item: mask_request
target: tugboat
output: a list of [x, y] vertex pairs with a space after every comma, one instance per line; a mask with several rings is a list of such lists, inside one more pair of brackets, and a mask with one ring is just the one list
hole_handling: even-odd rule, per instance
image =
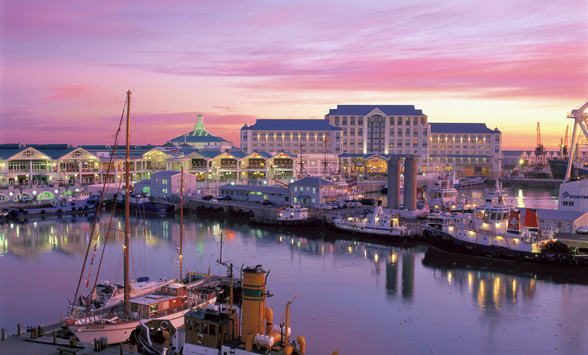
[[578, 248], [570, 247], [554, 238], [553, 230], [540, 230], [536, 210], [526, 209], [524, 224], [521, 229], [521, 220], [520, 211], [509, 208], [505, 202], [505, 192], [498, 181], [494, 190], [487, 190], [485, 206], [477, 207], [472, 214], [466, 214], [456, 223], [443, 224], [431, 223], [426, 226], [424, 234], [433, 247], [450, 252], [510, 261], [577, 266], [588, 266], [588, 254], [580, 253]]
[[316, 218], [308, 218], [308, 208], [304, 207], [300, 205], [289, 205], [278, 208], [277, 219], [279, 225], [291, 227], [299, 226], [301, 227], [312, 226], [316, 226], [320, 224], [320, 220]]
[[209, 355], [232, 354], [266, 354], [270, 355], [284, 354], [301, 355], [306, 354], [306, 346], [304, 337], [298, 336], [295, 341], [291, 341], [290, 314], [289, 308], [291, 304], [298, 295], [286, 304], [286, 309], [281, 324], [273, 324], [273, 310], [266, 306], [266, 299], [272, 295], [266, 291], [266, 281], [268, 273], [260, 265], [243, 269], [243, 296], [241, 310], [241, 323], [237, 310], [230, 305], [225, 307], [215, 306], [209, 306], [203, 309], [194, 309], [184, 315], [184, 326], [179, 328], [162, 327], [157, 323], [147, 322], [136, 328], [131, 337], [131, 344], [135, 344], [142, 353], [159, 354]]
[[394, 237], [403, 239], [412, 235], [412, 231], [404, 224], [399, 222], [399, 216], [397, 213], [385, 212], [382, 206], [376, 206], [372, 212], [368, 212], [361, 217], [343, 217], [339, 216], [332, 221], [333, 228], [353, 233]]
[[436, 181], [434, 187], [427, 190], [426, 195], [427, 195], [426, 204], [430, 207], [432, 211], [472, 211], [477, 205], [468, 201], [464, 198], [458, 201], [458, 192], [453, 184], [451, 179], [441, 179]]

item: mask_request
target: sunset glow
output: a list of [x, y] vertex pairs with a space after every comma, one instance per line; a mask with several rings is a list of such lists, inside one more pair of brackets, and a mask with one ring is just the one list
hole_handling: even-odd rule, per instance
[[239, 128], [260, 118], [321, 118], [338, 104], [382, 104], [416, 105], [433, 122], [477, 122], [501, 129], [505, 149], [535, 147], [537, 122], [541, 123], [541, 138], [547, 149], [556, 149], [569, 121], [565, 114], [588, 100], [588, 1], [573, 0], [564, 2], [541, 0], [454, 1], [436, 2], [417, 0], [351, 2], [331, 1], [169, 1], [8, 1], [0, 1], [0, 143], [66, 143], [77, 144], [110, 144], [123, 108], [125, 91], [134, 91], [135, 144], [159, 144], [194, 128], [197, 113], [203, 113], [206, 130], [239, 144]]

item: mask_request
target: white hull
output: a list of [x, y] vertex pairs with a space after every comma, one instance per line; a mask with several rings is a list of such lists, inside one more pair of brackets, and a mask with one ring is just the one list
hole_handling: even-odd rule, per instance
[[336, 220], [333, 225], [338, 229], [354, 233], [368, 234], [372, 235], [393, 236], [393, 237], [400, 236], [408, 236], [408, 230], [405, 228], [384, 228], [366, 227], [358, 225], [342, 222]]
[[[113, 344], [122, 343], [127, 341], [132, 331], [140, 324], [140, 320], [126, 322], [82, 325], [78, 325], [68, 326], [81, 343], [93, 343], [94, 339], [98, 339], [106, 336], [108, 344]], [[171, 314], [166, 315], [155, 319], [160, 320], [168, 320], [176, 327], [182, 326], [184, 321], [183, 318], [185, 313], [186, 313], [191, 309], [187, 308], [187, 309]]]

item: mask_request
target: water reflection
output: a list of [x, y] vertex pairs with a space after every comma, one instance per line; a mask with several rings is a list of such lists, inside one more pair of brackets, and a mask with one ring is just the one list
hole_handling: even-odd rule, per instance
[[[302, 329], [314, 353], [331, 353], [336, 346], [348, 353], [390, 353], [391, 348], [397, 353], [452, 353], [507, 353], [516, 351], [536, 352], [557, 346], [565, 353], [585, 353], [588, 348], [588, 315], [584, 305], [588, 292], [588, 280], [584, 274], [521, 268], [520, 264], [489, 264], [465, 257], [435, 253], [427, 244], [385, 245], [342, 239], [339, 235], [322, 230], [290, 231], [200, 219], [188, 214], [183, 221], [184, 270], [203, 271], [215, 265], [220, 256], [219, 244], [221, 235], [225, 243], [222, 256], [239, 266], [261, 264], [272, 271], [269, 282], [276, 295], [270, 302], [278, 310], [297, 293], [303, 294], [296, 302], [292, 316], [297, 328]], [[2, 284], [16, 285], [14, 290], [0, 294], [0, 320], [3, 326], [12, 327], [23, 318], [23, 309], [30, 310], [29, 323], [49, 323], [61, 315], [72, 287], [76, 285], [80, 266], [88, 245], [92, 222], [88, 220], [76, 219], [75, 223], [56, 221], [0, 226], [0, 267], [16, 271], [0, 275]], [[176, 257], [180, 239], [180, 225], [177, 217], [145, 219], [134, 217], [130, 226], [136, 260], [152, 268], [142, 275], [157, 277], [165, 271], [177, 272], [169, 257]], [[112, 239], [105, 241], [110, 224], [103, 214], [99, 225], [100, 245], [119, 255], [124, 226], [119, 215], [110, 226]], [[119, 264], [114, 260], [104, 267], [105, 279], [115, 279]], [[45, 299], [52, 307], [30, 301], [38, 291], [38, 285], [42, 285]], [[554, 338], [554, 327], [568, 338]], [[464, 334], [463, 340], [456, 340], [458, 332]], [[517, 347], [524, 342], [525, 350]], [[19, 295], [31, 295], [28, 300]], [[528, 334], [532, 326], [534, 337]], [[26, 278], [29, 282], [18, 282]]]

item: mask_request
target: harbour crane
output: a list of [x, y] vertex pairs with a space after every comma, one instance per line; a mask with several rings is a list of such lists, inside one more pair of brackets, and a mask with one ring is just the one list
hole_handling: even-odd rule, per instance
[[542, 169], [545, 165], [544, 156], [545, 152], [543, 144], [541, 143], [540, 126], [540, 122], [537, 122], [537, 143], [535, 151], [535, 155], [537, 160], [536, 166], [536, 170], [538, 170]]
[[[571, 145], [573, 148], [576, 143], [576, 139], [578, 138], [577, 129], [579, 127], [585, 137], [588, 138], [588, 113], [585, 111], [588, 107], [588, 102], [587, 102], [579, 108], [571, 111], [566, 117], [574, 120], [574, 124], [572, 132], [572, 138]], [[571, 177], [571, 170], [573, 163], [571, 157], [568, 161], [568, 164], [565, 177], [564, 179], [564, 183], [569, 182]]]
[[568, 139], [569, 125], [566, 125], [565, 133], [563, 138], [561, 138], [560, 151], [560, 153], [561, 159], [565, 159], [565, 158], [568, 154]]

